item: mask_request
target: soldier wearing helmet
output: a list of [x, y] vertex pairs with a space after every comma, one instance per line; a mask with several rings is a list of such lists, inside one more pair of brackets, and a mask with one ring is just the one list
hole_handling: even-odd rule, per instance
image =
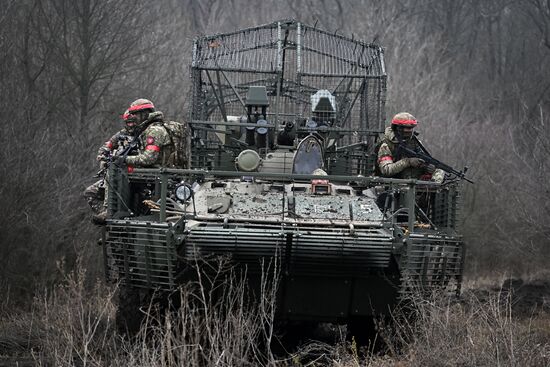
[[410, 178], [426, 180], [430, 180], [441, 183], [445, 175], [443, 171], [439, 169], [435, 169], [434, 165], [428, 165], [420, 158], [399, 157], [397, 147], [400, 141], [408, 148], [415, 151], [421, 144], [414, 133], [414, 129], [417, 125], [417, 121], [415, 117], [409, 113], [405, 112], [401, 112], [394, 116], [390, 126], [386, 128], [381, 144], [378, 150], [377, 161], [377, 168], [381, 175], [385, 177], [402, 178]]
[[138, 154], [133, 156], [119, 157], [117, 161], [118, 165], [124, 163], [131, 167], [157, 167], [166, 165], [172, 149], [172, 144], [170, 136], [164, 126], [164, 118], [162, 112], [156, 111], [153, 103], [149, 100], [141, 98], [131, 103], [127, 113], [136, 120], [136, 128], [143, 132], [140, 135], [141, 146]]
[[[98, 176], [106, 175], [106, 171], [108, 163], [118, 150], [126, 146], [133, 137], [136, 125], [136, 119], [129, 114], [127, 109], [122, 117], [125, 124], [124, 128], [117, 132], [110, 138], [99, 148], [96, 159], [99, 161], [100, 169]], [[105, 179], [102, 178], [86, 188], [84, 192], [84, 196], [94, 213], [92, 220], [95, 224], [102, 222], [101, 218], [106, 217], [107, 212], [106, 209], [107, 205], [105, 200], [108, 187], [105, 183]]]
[[101, 167], [113, 154], [115, 152], [122, 146], [131, 140], [135, 131], [137, 124], [136, 118], [128, 113], [127, 109], [122, 116], [123, 120], [125, 124], [124, 128], [117, 132], [100, 147], [96, 159], [101, 162], [100, 165]]

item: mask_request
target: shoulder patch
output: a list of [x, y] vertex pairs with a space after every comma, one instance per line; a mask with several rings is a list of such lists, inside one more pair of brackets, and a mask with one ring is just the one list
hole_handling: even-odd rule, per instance
[[151, 126], [145, 131], [147, 138], [151, 137], [155, 139], [155, 144], [161, 146], [162, 146], [166, 145], [170, 143], [170, 140], [168, 134], [166, 130], [162, 125], [155, 124]]
[[154, 144], [155, 142], [155, 138], [152, 136], [148, 136], [146, 139], [146, 143], [149, 145]]

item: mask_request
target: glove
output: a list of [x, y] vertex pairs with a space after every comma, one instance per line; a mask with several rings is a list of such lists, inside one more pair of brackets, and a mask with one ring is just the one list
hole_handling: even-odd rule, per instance
[[435, 172], [436, 168], [433, 164], [427, 164], [425, 167], [425, 169], [428, 173], [433, 174]]
[[121, 166], [125, 165], [125, 161], [126, 157], [122, 156], [117, 156], [113, 158], [113, 162], [117, 167], [121, 167]]
[[434, 174], [432, 176], [432, 181], [439, 183], [443, 183], [444, 180], [446, 175], [445, 176], [445, 172], [441, 170], [436, 170]]
[[423, 166], [425, 162], [422, 159], [418, 158], [408, 158], [409, 166], [416, 168]]

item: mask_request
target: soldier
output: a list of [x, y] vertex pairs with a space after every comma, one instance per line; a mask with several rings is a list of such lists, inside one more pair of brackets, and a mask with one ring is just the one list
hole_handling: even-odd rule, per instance
[[[128, 113], [135, 118], [142, 133], [140, 134], [141, 148], [138, 154], [133, 156], [117, 157], [114, 161], [119, 165], [126, 164], [130, 167], [157, 167], [170, 165], [170, 159], [173, 149], [173, 143], [169, 133], [164, 126], [164, 118], [162, 112], [156, 111], [152, 101], [145, 99], [139, 99], [131, 103]], [[146, 124], [146, 126], [141, 125]]]
[[[105, 175], [108, 167], [108, 163], [112, 156], [114, 156], [116, 151], [125, 146], [131, 139], [136, 127], [136, 119], [126, 111], [123, 116], [125, 127], [116, 133], [99, 148], [96, 159], [99, 161], [100, 171], [97, 175]], [[94, 214], [91, 220], [95, 223], [99, 223], [104, 222], [104, 218], [107, 215], [105, 198], [106, 198], [107, 185], [105, 183], [105, 179], [102, 178], [85, 189], [84, 195]]]
[[[165, 123], [162, 112], [156, 111], [152, 101], [145, 99], [139, 99], [131, 103], [123, 118], [127, 122], [126, 126], [132, 140], [131, 145], [137, 142], [137, 153], [130, 155], [120, 152], [112, 157], [112, 161], [117, 167], [127, 166], [128, 172], [132, 172], [134, 167], [175, 167], [186, 168], [182, 165], [187, 164], [189, 155], [188, 150], [188, 133], [184, 124], [171, 121]], [[107, 195], [105, 195], [105, 199], [99, 213], [93, 216], [92, 221], [96, 224], [104, 224], [108, 216], [106, 201]], [[108, 141], [102, 149], [112, 152], [111, 147], [115, 145]]]
[[422, 159], [397, 156], [398, 152], [397, 148], [400, 142], [410, 149], [415, 150], [422, 145], [415, 136], [414, 129], [417, 125], [417, 121], [414, 116], [406, 112], [401, 112], [394, 116], [390, 126], [386, 128], [382, 142], [378, 151], [378, 157], [377, 161], [379, 171], [383, 177], [404, 178], [411, 178], [425, 180], [431, 180], [439, 183], [443, 182], [445, 175], [444, 171], [437, 169], [432, 165], [426, 164]]

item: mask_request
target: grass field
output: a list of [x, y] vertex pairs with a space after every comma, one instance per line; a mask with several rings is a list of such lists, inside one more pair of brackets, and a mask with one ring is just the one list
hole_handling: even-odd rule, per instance
[[215, 302], [199, 290], [183, 289], [180, 294], [184, 305], [175, 312], [159, 318], [153, 310], [148, 310], [143, 327], [131, 341], [119, 333], [114, 320], [116, 311], [116, 287], [109, 287], [99, 282], [91, 289], [85, 286], [85, 272], [67, 274], [63, 284], [35, 299], [31, 309], [25, 312], [11, 312], [9, 303], [2, 303], [0, 330], [0, 366], [48, 365], [57, 366], [201, 366], [209, 365], [230, 366], [263, 365], [286, 366], [550, 366], [550, 277], [546, 273], [520, 279], [493, 278], [489, 279], [467, 279], [460, 300], [437, 296], [413, 299], [414, 317], [405, 317], [397, 311], [393, 322], [378, 325], [377, 347], [358, 346], [353, 339], [347, 341], [343, 335], [336, 335], [333, 342], [308, 341], [287, 354], [274, 354], [267, 346], [278, 337], [273, 327], [273, 311], [268, 293], [260, 304], [248, 305], [238, 277], [234, 277], [223, 302]]

